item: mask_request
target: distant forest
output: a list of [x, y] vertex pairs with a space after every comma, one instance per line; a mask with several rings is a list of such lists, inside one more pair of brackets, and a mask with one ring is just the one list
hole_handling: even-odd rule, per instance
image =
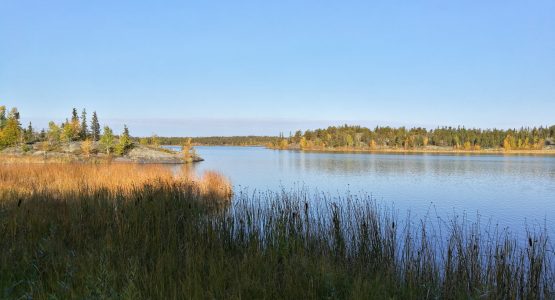
[[176, 145], [181, 145], [190, 143], [194, 145], [223, 146], [260, 146], [276, 143], [279, 141], [277, 136], [230, 136], [194, 137], [162, 137], [155, 136], [151, 137], [136, 138], [138, 141], [144, 144]]
[[408, 129], [404, 127], [395, 128], [391, 127], [377, 127], [372, 130], [366, 127], [345, 125], [337, 127], [333, 126], [323, 129], [298, 131], [293, 135], [288, 137], [280, 136], [278, 142], [272, 142], [269, 146], [275, 148], [283, 149], [294, 148], [306, 149], [339, 148], [373, 149], [388, 148], [415, 149], [433, 146], [438, 147], [447, 147], [464, 150], [497, 149], [502, 148], [506, 150], [540, 150], [555, 143], [555, 125], [550, 127], [538, 127], [503, 130], [497, 129], [469, 129], [462, 127], [440, 127], [430, 130], [418, 127]]
[[90, 125], [87, 120], [87, 112], [83, 110], [80, 117], [75, 107], [72, 111], [71, 118], [60, 124], [50, 122], [47, 130], [36, 131], [30, 122], [26, 128], [20, 122], [20, 114], [16, 107], [9, 110], [4, 106], [0, 106], [0, 150], [19, 144], [31, 144], [37, 142], [47, 142], [52, 148], [62, 142], [80, 141], [99, 142], [104, 145], [108, 153], [113, 151], [122, 153], [131, 146], [131, 139], [142, 144], [157, 145], [195, 145], [264, 146], [280, 149], [335, 149], [339, 148], [358, 149], [418, 149], [436, 147], [466, 150], [496, 149], [513, 150], [541, 150], [548, 147], [552, 150], [555, 146], [555, 125], [548, 127], [523, 127], [519, 129], [468, 129], [464, 127], [439, 127], [435, 129], [397, 127], [376, 127], [372, 129], [359, 126], [331, 126], [325, 129], [299, 131], [286, 137], [282, 133], [278, 136], [254, 136], [172, 137], [159, 137], [155, 135], [151, 137], [135, 138], [130, 137], [128, 128], [124, 125], [124, 131], [119, 138], [123, 145], [115, 145], [115, 136], [110, 128], [105, 126], [102, 133], [96, 112], [93, 112]]

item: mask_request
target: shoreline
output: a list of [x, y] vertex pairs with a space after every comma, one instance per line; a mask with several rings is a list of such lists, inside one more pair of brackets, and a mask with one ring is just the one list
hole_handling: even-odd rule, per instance
[[196, 156], [192, 161], [188, 162], [184, 161], [173, 161], [150, 159], [132, 159], [124, 157], [119, 157], [97, 156], [85, 157], [72, 155], [66, 156], [49, 156], [47, 157], [35, 155], [18, 155], [0, 154], [0, 165], [5, 164], [63, 164], [67, 163], [84, 164], [126, 164], [149, 165], [182, 165], [204, 161], [204, 159]]
[[281, 150], [321, 153], [346, 153], [391, 154], [458, 154], [481, 155], [528, 155], [532, 156], [536, 155], [547, 156], [555, 156], [555, 149], [531, 150], [512, 150], [506, 151], [502, 149], [463, 150], [447, 149], [396, 149], [392, 148], [388, 149], [372, 149], [338, 148], [332, 148], [318, 149], [313, 148], [309, 149], [291, 148], [286, 149], [272, 148], [266, 148], [272, 150]]
[[205, 160], [195, 154], [191, 154], [187, 158], [181, 153], [165, 149], [146, 146], [135, 144], [121, 156], [114, 153], [104, 153], [100, 151], [98, 143], [95, 143], [89, 153], [83, 152], [81, 142], [72, 142], [67, 144], [58, 145], [56, 149], [48, 150], [43, 150], [36, 144], [31, 146], [26, 152], [20, 147], [12, 147], [0, 152], [0, 163], [102, 163], [157, 164], [185, 164], [199, 162]]
[[[506, 151], [502, 148], [498, 149], [465, 150], [455, 149], [444, 149], [440, 148], [436, 149], [403, 149], [387, 148], [373, 149], [341, 148], [309, 148], [305, 149], [295, 148], [290, 148], [282, 149], [275, 147], [269, 147], [266, 145], [217, 145], [193, 144], [193, 146], [214, 147], [235, 147], [244, 148], [249, 147], [264, 148], [270, 150], [290, 151], [330, 153], [346, 153], [391, 154], [462, 154], [485, 155], [534, 155], [555, 156], [555, 149], [529, 150], [512, 150]], [[163, 145], [166, 146], [180, 146], [178, 145]]]

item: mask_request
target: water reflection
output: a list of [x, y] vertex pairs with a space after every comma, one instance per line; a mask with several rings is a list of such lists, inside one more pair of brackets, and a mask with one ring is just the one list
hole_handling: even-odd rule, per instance
[[541, 156], [465, 155], [377, 154], [345, 153], [318, 153], [270, 150], [254, 147], [197, 147], [197, 152], [206, 160], [193, 166], [195, 172], [201, 173], [207, 170], [218, 170], [230, 178], [235, 186], [252, 190], [275, 190], [303, 186], [330, 194], [359, 193], [371, 194], [376, 199], [395, 206], [401, 212], [410, 210], [413, 214], [423, 216], [432, 212], [446, 218], [453, 215], [467, 214], [471, 216], [481, 215], [483, 219], [505, 226], [522, 228], [524, 223], [533, 224], [548, 224], [551, 231], [555, 230], [552, 219], [555, 214], [555, 157]]

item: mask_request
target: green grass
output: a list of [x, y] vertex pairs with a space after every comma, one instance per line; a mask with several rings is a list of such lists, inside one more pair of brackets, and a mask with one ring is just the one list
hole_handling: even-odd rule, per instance
[[[549, 299], [554, 297], [553, 254], [544, 233], [531, 233], [528, 241], [520, 242], [503, 232], [485, 234], [477, 225], [455, 220], [445, 224], [440, 234], [425, 222], [400, 227], [394, 213], [376, 206], [371, 200], [348, 197], [334, 204], [329, 198], [292, 192], [268, 193], [251, 196], [238, 193], [238, 200], [230, 206], [216, 205], [187, 186], [177, 183], [159, 182], [135, 187], [130, 191], [100, 189], [93, 192], [82, 193], [78, 191], [59, 194], [38, 191], [26, 196], [5, 192], [0, 194], [0, 298], [17, 299], [171, 299], [182, 298], [205, 299], [426, 299]], [[313, 207], [310, 203], [319, 203], [319, 207]]]

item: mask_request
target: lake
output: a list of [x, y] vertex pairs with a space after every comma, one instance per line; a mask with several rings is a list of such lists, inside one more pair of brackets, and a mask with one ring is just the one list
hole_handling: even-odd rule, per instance
[[206, 160], [193, 166], [197, 173], [215, 169], [230, 178], [236, 190], [260, 191], [303, 188], [315, 192], [322, 192], [344, 197], [346, 193], [357, 194], [369, 194], [379, 202], [395, 208], [402, 217], [409, 211], [416, 217], [430, 216], [448, 219], [457, 216], [467, 215], [473, 221], [479, 215], [482, 222], [491, 222], [518, 232], [527, 224], [547, 228], [551, 236], [555, 236], [555, 156], [440, 154], [383, 154], [361, 153], [326, 153], [270, 150], [260, 147], [196, 147], [197, 153]]

